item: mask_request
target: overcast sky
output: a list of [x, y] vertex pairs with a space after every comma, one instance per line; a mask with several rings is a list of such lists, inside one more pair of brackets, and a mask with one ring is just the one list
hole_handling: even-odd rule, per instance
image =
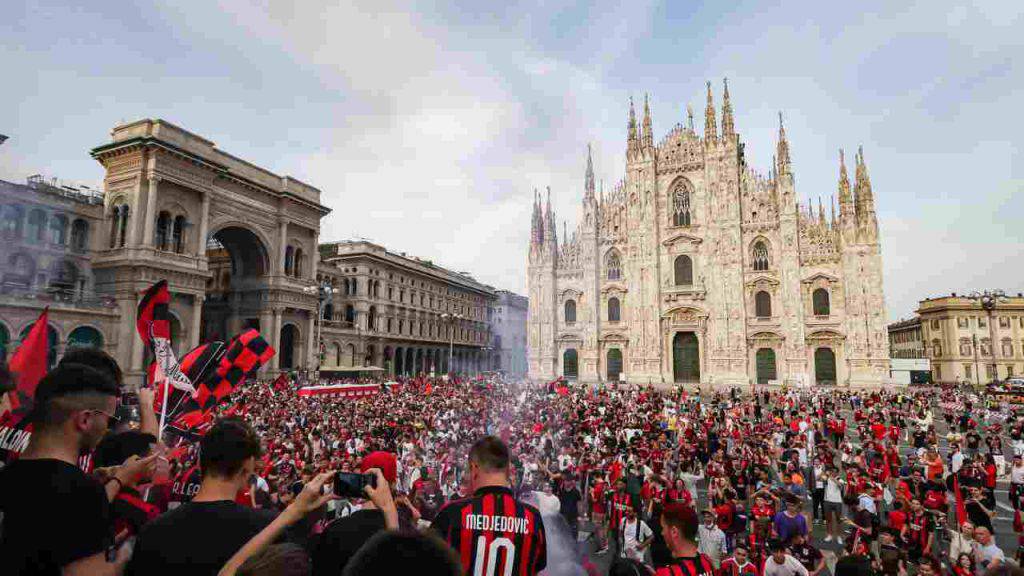
[[103, 174], [87, 150], [108, 140], [113, 124], [145, 117], [167, 119], [212, 140], [224, 151], [319, 187], [332, 213], [322, 222], [322, 241], [362, 237], [472, 274], [486, 283], [524, 293], [532, 190], [551, 186], [557, 217], [574, 227], [582, 194], [586, 144], [593, 143], [597, 176], [609, 186], [623, 175], [628, 98], [650, 94], [656, 141], [685, 117], [685, 105], [692, 103], [699, 131], [703, 125], [704, 83], [711, 79], [720, 105], [721, 79], [728, 76], [736, 121], [750, 163], [766, 172], [774, 150], [778, 111], [785, 115], [799, 196], [826, 200], [836, 192], [838, 148], [863, 144], [879, 211], [889, 316], [907, 317], [922, 297], [987, 288], [1024, 291], [1024, 2], [784, 2], [560, 2], [556, 1], [368, 3], [259, 1], [65, 2], [13, 0], [0, 22], [0, 132], [11, 138], [0, 147], [0, 178], [17, 180], [36, 172], [98, 186]]

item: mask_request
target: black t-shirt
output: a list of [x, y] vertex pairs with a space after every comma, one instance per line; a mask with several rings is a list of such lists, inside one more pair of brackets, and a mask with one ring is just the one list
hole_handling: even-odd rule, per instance
[[383, 513], [375, 509], [359, 510], [328, 525], [321, 535], [312, 555], [314, 576], [336, 576], [342, 573], [348, 562], [366, 541], [386, 527]]
[[568, 490], [560, 489], [556, 492], [560, 502], [560, 512], [567, 520], [571, 521], [577, 519], [579, 515], [578, 503], [582, 500], [582, 496], [578, 488], [574, 487]]
[[791, 545], [789, 548], [792, 555], [809, 571], [813, 571], [822, 557], [821, 552], [816, 548], [806, 543], [799, 545]]
[[4, 514], [0, 530], [0, 572], [12, 574], [61, 574], [61, 568], [73, 562], [105, 551], [112, 542], [109, 502], [102, 486], [75, 465], [53, 459], [17, 460], [0, 470], [0, 511]]
[[221, 568], [243, 545], [271, 522], [274, 514], [246, 507], [229, 500], [208, 502], [190, 502], [183, 504], [146, 525], [139, 537], [127, 570], [128, 574], [140, 576], [165, 573], [195, 576], [203, 574], [216, 575]]

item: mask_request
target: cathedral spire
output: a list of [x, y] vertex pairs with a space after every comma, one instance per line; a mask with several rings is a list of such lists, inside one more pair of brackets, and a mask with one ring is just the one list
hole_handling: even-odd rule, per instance
[[632, 97], [630, 97], [629, 109], [628, 132], [628, 148], [631, 149], [635, 147], [637, 140], [637, 128], [636, 117]]
[[783, 117], [781, 111], [779, 113], [779, 140], [777, 146], [777, 154], [778, 158], [777, 163], [779, 175], [790, 175], [791, 164], [788, 141], [787, 142], [783, 121]]
[[715, 111], [713, 100], [712, 90], [710, 80], [707, 83], [707, 99], [705, 125], [705, 132], [704, 136], [706, 141], [709, 141], [717, 139], [717, 133]]
[[585, 200], [593, 200], [595, 191], [595, 182], [592, 158], [591, 146], [588, 142], [587, 151], [587, 163], [585, 175]]
[[539, 194], [536, 188], [534, 188], [534, 197], [531, 227], [531, 242], [535, 244], [543, 244], [544, 240], [543, 225], [541, 211], [541, 204]]
[[688, 125], [687, 123], [688, 130], [692, 133], [694, 133], [694, 124], [693, 111], [692, 106], [688, 103], [686, 107], [687, 109]]
[[831, 207], [831, 219], [830, 221], [832, 229], [836, 227], [836, 216], [835, 201], [835, 197], [833, 194], [830, 199]]
[[858, 211], [865, 209], [874, 210], [873, 194], [863, 154], [863, 147], [859, 145], [856, 160], [855, 183], [855, 200]]
[[852, 201], [850, 186], [847, 170], [845, 163], [845, 156], [844, 151], [841, 147], [839, 150], [840, 165], [840, 169], [838, 185], [838, 193], [840, 209], [840, 217], [846, 217], [851, 215]]
[[823, 208], [821, 197], [819, 196], [818, 200], [819, 208], [819, 215], [818, 213], [819, 225], [824, 226], [826, 222], [825, 216], [825, 212]]
[[648, 95], [645, 92], [644, 103], [644, 114], [642, 122], [642, 145], [649, 148], [653, 146], [653, 142], [652, 125], [650, 112]]
[[723, 138], [729, 139], [735, 135], [733, 112], [731, 105], [727, 79], [723, 79], [724, 89], [722, 111], [722, 132]]

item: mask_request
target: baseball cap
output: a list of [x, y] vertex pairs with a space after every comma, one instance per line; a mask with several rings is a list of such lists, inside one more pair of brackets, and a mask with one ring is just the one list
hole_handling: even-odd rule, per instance
[[365, 474], [367, 470], [374, 468], [380, 469], [385, 479], [390, 486], [395, 484], [397, 473], [397, 461], [396, 456], [392, 453], [384, 451], [375, 451], [364, 457], [360, 464], [360, 471]]

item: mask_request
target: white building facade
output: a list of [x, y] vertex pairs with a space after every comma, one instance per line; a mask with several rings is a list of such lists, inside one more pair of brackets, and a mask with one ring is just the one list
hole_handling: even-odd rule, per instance
[[709, 83], [703, 135], [696, 133], [691, 112], [687, 125], [677, 124], [659, 144], [654, 142], [650, 112], [646, 100], [640, 125], [630, 104], [625, 176], [609, 195], [596, 192], [592, 162], [588, 154], [579, 226], [572, 234], [558, 238], [549, 193], [546, 210], [535, 196], [529, 251], [529, 371], [531, 378], [548, 379], [561, 375], [586, 381], [624, 381], [643, 384], [680, 382], [725, 385], [784, 383], [799, 385], [877, 386], [888, 381], [889, 357], [878, 226], [870, 180], [862, 151], [856, 154], [852, 189], [840, 151], [837, 213], [834, 201], [829, 216], [820, 202], [816, 210], [797, 201], [788, 141], [781, 123], [773, 168], [768, 175], [757, 174], [745, 161], [743, 141], [735, 129], [727, 85], [719, 125]]

